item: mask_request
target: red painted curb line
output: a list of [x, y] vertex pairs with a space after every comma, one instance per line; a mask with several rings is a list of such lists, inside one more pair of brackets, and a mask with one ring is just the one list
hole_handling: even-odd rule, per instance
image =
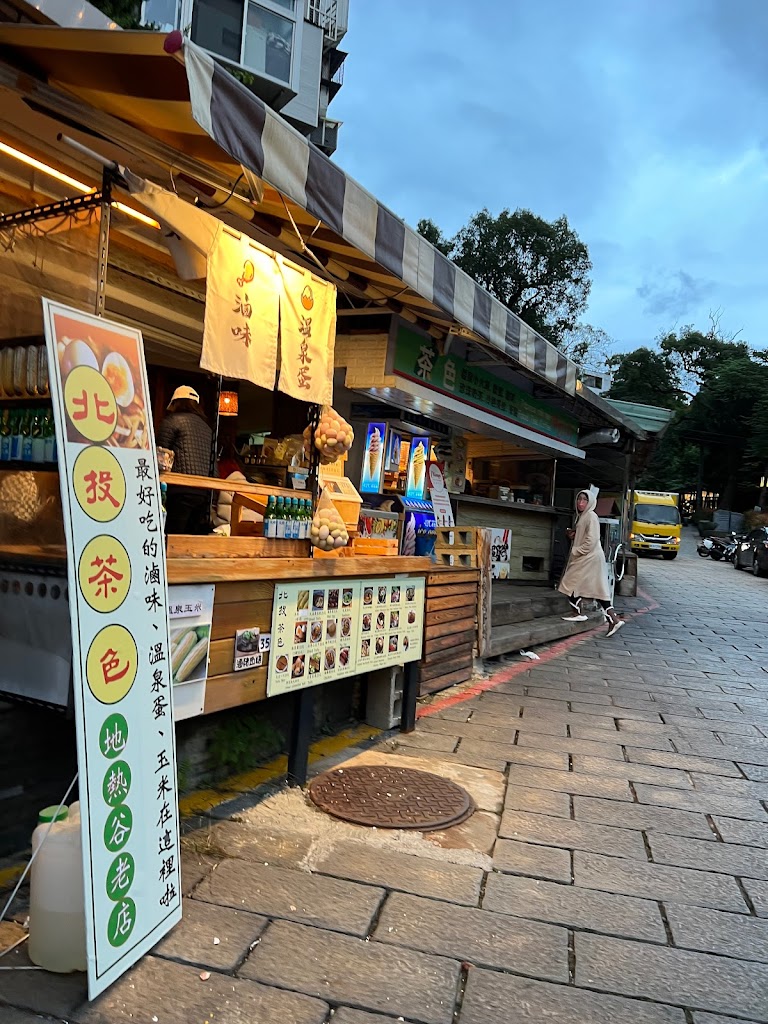
[[[540, 656], [538, 662], [524, 661], [494, 674], [493, 678], [481, 681], [455, 694], [446, 697], [418, 709], [417, 719], [431, 715], [466, 701], [517, 677], [536, 665], [545, 665], [559, 658], [583, 641], [600, 633], [603, 625], [557, 642]], [[625, 620], [630, 620], [658, 609], [661, 605], [639, 588], [637, 593], [647, 602], [646, 606], [637, 609], [627, 615]]]

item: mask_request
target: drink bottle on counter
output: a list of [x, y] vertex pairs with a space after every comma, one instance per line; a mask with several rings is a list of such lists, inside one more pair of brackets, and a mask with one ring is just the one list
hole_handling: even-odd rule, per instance
[[267, 505], [263, 520], [263, 534], [266, 539], [270, 539], [274, 536], [276, 505], [276, 500], [274, 495], [269, 495]]
[[274, 537], [280, 539], [285, 539], [286, 517], [283, 497], [279, 496], [276, 501], [275, 530]]

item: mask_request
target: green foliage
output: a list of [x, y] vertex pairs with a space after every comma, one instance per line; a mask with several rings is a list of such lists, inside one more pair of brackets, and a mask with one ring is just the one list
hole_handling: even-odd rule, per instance
[[585, 309], [591, 285], [589, 274], [592, 267], [587, 248], [570, 226], [565, 215], [550, 223], [527, 210], [503, 210], [496, 218], [486, 209], [482, 209], [453, 238], [447, 239], [431, 220], [419, 221], [419, 231], [462, 269], [529, 325], [555, 344], [562, 344], [568, 333], [576, 329], [580, 313]]
[[229, 717], [220, 724], [211, 738], [207, 751], [209, 769], [218, 777], [239, 773], [250, 769], [259, 763], [281, 751], [284, 743], [284, 736], [257, 713], [243, 713], [235, 717]]
[[177, 763], [177, 785], [179, 793], [183, 793], [187, 792], [190, 786], [191, 765], [188, 760], [182, 760]]
[[138, 0], [91, 0], [102, 13], [124, 29], [140, 29], [144, 27], [140, 24], [141, 4]]
[[678, 375], [673, 362], [669, 355], [646, 347], [642, 347], [634, 351], [614, 356], [609, 360], [609, 364], [614, 371], [614, 377], [608, 397], [621, 400], [671, 409], [680, 408], [682, 399]]
[[558, 346], [561, 351], [580, 366], [587, 369], [596, 370], [609, 366], [613, 358], [612, 351], [615, 346], [615, 341], [603, 329], [594, 327], [585, 323], [577, 323], [574, 328], [567, 330], [564, 334]]

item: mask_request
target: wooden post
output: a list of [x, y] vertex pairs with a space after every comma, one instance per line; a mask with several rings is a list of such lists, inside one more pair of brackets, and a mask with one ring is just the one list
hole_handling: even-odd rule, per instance
[[487, 657], [490, 650], [491, 636], [492, 590], [491, 557], [491, 544], [492, 530], [478, 528], [476, 532], [476, 542], [477, 564], [479, 572], [477, 598], [477, 641], [478, 657], [482, 658]]

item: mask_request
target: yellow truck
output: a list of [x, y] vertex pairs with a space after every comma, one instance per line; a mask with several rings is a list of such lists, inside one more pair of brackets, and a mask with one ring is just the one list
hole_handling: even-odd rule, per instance
[[681, 518], [678, 505], [679, 497], [677, 493], [654, 491], [635, 491], [633, 495], [632, 522], [630, 537], [632, 551], [640, 553], [660, 553], [665, 560], [672, 560], [676, 558], [679, 550], [681, 538]]

